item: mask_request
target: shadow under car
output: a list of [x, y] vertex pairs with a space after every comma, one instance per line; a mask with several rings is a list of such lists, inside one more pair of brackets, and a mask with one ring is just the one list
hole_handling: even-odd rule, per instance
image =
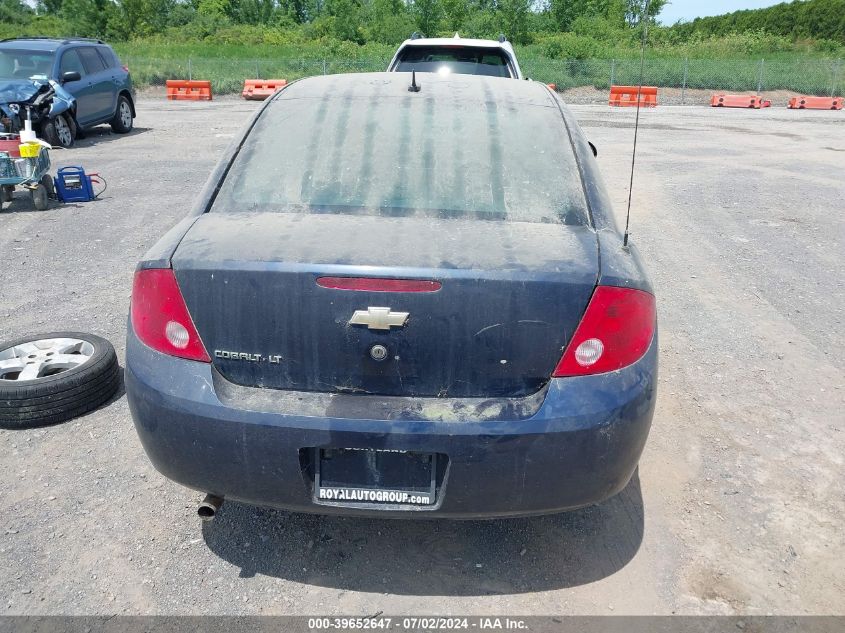
[[586, 584], [607, 577], [624, 567], [637, 553], [643, 537], [644, 514], [639, 479], [636, 471], [626, 489], [601, 504], [566, 513], [530, 518], [476, 521], [381, 520], [293, 513], [229, 502], [223, 505], [213, 522], [202, 524], [203, 538], [212, 552], [241, 569], [241, 578], [260, 574], [307, 584], [353, 591], [416, 595], [448, 595], [461, 596], [511, 594], [558, 589]]

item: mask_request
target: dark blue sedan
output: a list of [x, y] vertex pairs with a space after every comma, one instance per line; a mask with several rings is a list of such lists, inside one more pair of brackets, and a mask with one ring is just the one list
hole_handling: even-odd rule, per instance
[[199, 514], [209, 519], [224, 499], [306, 512], [468, 518], [553, 513], [599, 502], [623, 490], [634, 472], [648, 434], [656, 399], [657, 341], [654, 294], [634, 248], [623, 246], [591, 149], [574, 118], [557, 95], [541, 83], [477, 76], [449, 76], [380, 73], [315, 77], [293, 83], [266, 102], [216, 168], [192, 212], [149, 251], [135, 273], [127, 346], [126, 390], [138, 434], [155, 468], [171, 479], [208, 494]]

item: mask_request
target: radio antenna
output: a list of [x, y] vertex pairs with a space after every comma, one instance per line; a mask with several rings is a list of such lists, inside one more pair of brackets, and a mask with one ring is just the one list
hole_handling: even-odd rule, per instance
[[644, 11], [640, 21], [643, 26], [641, 48], [641, 61], [639, 81], [638, 85], [634, 136], [628, 198], [627, 205], [626, 220], [623, 241], [623, 247], [627, 247], [629, 236], [629, 224], [632, 199], [632, 193], [634, 177], [638, 131], [638, 127], [644, 72], [644, 57], [646, 45], [650, 3], [650, 0], [646, 0]]

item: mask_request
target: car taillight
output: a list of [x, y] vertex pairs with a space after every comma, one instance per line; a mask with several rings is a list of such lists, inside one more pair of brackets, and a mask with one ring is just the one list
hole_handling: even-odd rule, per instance
[[195, 361], [210, 362], [209, 357], [193, 323], [172, 269], [149, 269], [136, 271], [134, 278], [130, 310], [132, 327], [140, 340], [148, 346], [162, 353]]
[[127, 65], [123, 65], [122, 68], [124, 71], [128, 73], [129, 71], [129, 67]]
[[650, 293], [635, 289], [606, 286], [597, 286], [581, 321], [553, 373], [553, 377], [575, 376], [602, 373], [616, 370], [634, 363], [642, 357], [648, 348], [653, 336], [656, 324], [655, 297]]

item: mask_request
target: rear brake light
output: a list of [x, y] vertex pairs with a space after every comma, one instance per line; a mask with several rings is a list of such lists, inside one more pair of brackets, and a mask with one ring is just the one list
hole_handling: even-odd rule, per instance
[[317, 285], [324, 288], [346, 290], [381, 292], [435, 292], [441, 289], [442, 285], [440, 282], [428, 280], [419, 280], [372, 278], [332, 277], [321, 277], [317, 279]]
[[149, 347], [162, 353], [195, 361], [210, 362], [210, 358], [207, 353], [190, 316], [172, 269], [149, 269], [137, 271], [134, 278], [130, 311], [132, 327], [140, 340]]
[[616, 370], [634, 363], [644, 355], [651, 342], [656, 324], [655, 296], [647, 292], [635, 289], [605, 286], [597, 286], [583, 317], [554, 372], [553, 377], [575, 376], [602, 373]]
[[126, 64], [122, 65], [122, 69], [126, 72], [128, 73], [129, 72], [129, 68]]

